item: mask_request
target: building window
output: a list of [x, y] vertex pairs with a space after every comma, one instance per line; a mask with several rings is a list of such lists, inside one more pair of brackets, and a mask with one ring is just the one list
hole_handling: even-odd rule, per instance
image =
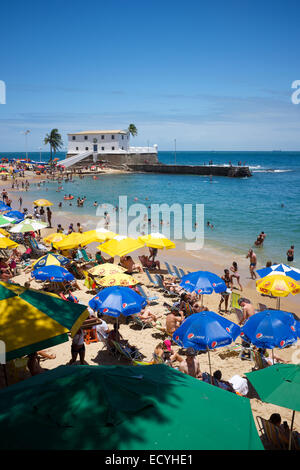
[[111, 140], [114, 140], [115, 136], [113, 134], [111, 138], [113, 139]]
[[77, 152], [79, 149], [77, 146], [76, 148]]
[[75, 141], [76, 140], [76, 136], [72, 136], [72, 140]]
[[90, 149], [87, 147], [85, 147], [85, 150], [88, 151]]
[[124, 147], [122, 145], [122, 150], [124, 150]]
[[127, 141], [129, 139], [129, 135], [127, 135]]
[[102, 136], [101, 134], [101, 138], [103, 141], [105, 136], [103, 134]]
[[112, 150], [115, 150], [115, 147], [113, 145]]
[[103, 152], [105, 148], [103, 147], [101, 147], [101, 149]]
[[88, 140], [88, 136], [84, 136], [84, 140]]
[[122, 135], [122, 140], [124, 140], [124, 135]]

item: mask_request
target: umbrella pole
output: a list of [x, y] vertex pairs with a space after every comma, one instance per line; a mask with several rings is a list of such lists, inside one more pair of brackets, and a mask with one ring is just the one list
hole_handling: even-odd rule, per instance
[[272, 360], [274, 366], [274, 351], [272, 348]]
[[293, 412], [291, 425], [289, 439], [289, 448], [287, 449], [291, 450], [292, 438], [292, 432], [294, 421], [295, 413], [295, 409]]
[[209, 364], [210, 376], [211, 380], [211, 384], [213, 384], [212, 377], [212, 372], [211, 368], [210, 355], [209, 349], [207, 346], [208, 356]]
[[201, 296], [201, 306], [203, 306], [203, 293]]
[[280, 297], [277, 297], [276, 309], [279, 310], [280, 310]]
[[5, 383], [6, 386], [8, 386], [8, 380], [7, 373], [6, 364], [2, 364], [3, 368]]

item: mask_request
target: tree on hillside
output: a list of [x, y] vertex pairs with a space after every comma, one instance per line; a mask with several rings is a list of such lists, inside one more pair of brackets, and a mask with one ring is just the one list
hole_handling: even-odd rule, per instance
[[50, 146], [50, 162], [52, 165], [52, 159], [53, 161], [52, 155], [52, 151], [55, 156], [55, 154], [63, 145], [61, 134], [59, 134], [58, 129], [52, 129], [50, 133], [51, 134], [46, 134], [46, 136], [44, 140], [45, 145], [49, 144]]
[[133, 137], [137, 136], [138, 132], [136, 126], [134, 124], [130, 124], [128, 127], [128, 131], [131, 136]]

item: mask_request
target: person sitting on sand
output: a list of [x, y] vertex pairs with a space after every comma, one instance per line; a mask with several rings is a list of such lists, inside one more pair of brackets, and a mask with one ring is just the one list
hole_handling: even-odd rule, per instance
[[162, 280], [163, 285], [165, 288], [166, 289], [171, 292], [174, 293], [180, 294], [182, 292], [183, 288], [178, 285], [178, 284], [174, 282], [170, 282], [163, 276], [165, 275], [160, 275], [160, 276]]
[[156, 268], [160, 270], [160, 263], [158, 260], [153, 262], [149, 260], [148, 256], [144, 255], [140, 256], [139, 257], [139, 258], [141, 262], [144, 267], [152, 269], [156, 269]]
[[49, 369], [42, 368], [40, 365], [40, 359], [37, 351], [33, 353], [28, 355], [27, 358], [28, 356], [27, 366], [32, 376], [34, 376], [44, 372]]
[[185, 319], [183, 313], [178, 311], [178, 309], [172, 308], [170, 312], [167, 314], [166, 319], [166, 331], [169, 336], [172, 336], [173, 334], [180, 325], [184, 320]]
[[121, 257], [120, 258], [120, 265], [126, 269], [127, 273], [132, 274], [134, 271], [143, 272], [143, 271], [142, 267], [134, 263], [134, 262], [131, 256], [123, 256]]
[[277, 363], [289, 363], [278, 356], [275, 356], [274, 352], [273, 351], [272, 358], [270, 358], [268, 353], [266, 349], [264, 348], [258, 348], [254, 346], [253, 345], [253, 349], [258, 351], [262, 359], [265, 368], [266, 367], [271, 366]]
[[108, 347], [114, 350], [115, 348], [113, 342], [116, 342], [123, 346], [129, 354], [133, 354], [138, 349], [134, 346], [131, 346], [128, 341], [123, 338], [119, 332], [119, 324], [115, 322], [113, 329], [108, 333], [107, 340]]
[[161, 326], [161, 323], [156, 319], [160, 318], [149, 311], [151, 310], [146, 310], [146, 307], [143, 309], [137, 314], [138, 318], [139, 318], [146, 323], [151, 323], [153, 322], [158, 325]]
[[220, 370], [218, 370], [213, 373], [213, 377], [211, 378], [210, 374], [206, 373], [202, 373], [202, 380], [213, 385], [228, 391], [235, 393], [235, 391], [231, 384], [229, 382], [222, 380], [222, 374]]
[[166, 340], [158, 344], [155, 349], [153, 354], [153, 358], [154, 362], [159, 364], [159, 363], [163, 362], [171, 366], [172, 366], [172, 363], [176, 361], [181, 362], [184, 360], [182, 356], [172, 350], [171, 340], [167, 339]]
[[202, 379], [202, 374], [200, 369], [200, 365], [198, 359], [195, 357], [197, 353], [193, 348], [189, 347], [186, 351], [186, 359], [180, 362], [179, 366], [179, 370], [183, 373], [184, 373], [198, 379]]
[[11, 271], [8, 265], [4, 260], [5, 259], [0, 259], [0, 278], [5, 281], [6, 281], [13, 277], [13, 273]]
[[242, 286], [240, 282], [240, 276], [238, 270], [238, 266], [236, 262], [234, 260], [231, 267], [230, 266], [230, 271], [232, 271], [232, 273], [230, 277], [230, 280], [231, 286], [227, 286], [232, 288], [233, 286], [233, 278], [236, 278], [238, 284], [241, 291], [243, 290]]

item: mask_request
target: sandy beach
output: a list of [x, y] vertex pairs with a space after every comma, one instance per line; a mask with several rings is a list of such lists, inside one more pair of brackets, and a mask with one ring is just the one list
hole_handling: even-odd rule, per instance
[[[263, 297], [255, 290], [255, 281], [251, 280], [249, 273], [249, 262], [244, 256], [238, 259], [231, 254], [205, 248], [199, 252], [187, 252], [182, 242], [173, 250], [159, 251], [158, 258], [161, 263], [161, 273], [167, 274], [164, 261], [182, 268], [184, 271], [203, 270], [211, 271], [221, 276], [226, 268], [230, 268], [233, 258], [238, 262], [243, 290], [242, 295], [250, 299], [256, 308], [259, 303], [263, 303], [272, 308], [276, 308], [276, 300], [267, 297]], [[157, 344], [166, 338], [163, 333], [154, 328], [147, 328], [143, 330], [131, 323], [126, 324], [124, 318], [120, 318], [120, 332], [131, 344], [136, 346], [142, 354], [145, 361], [151, 361], [153, 352]], [[235, 375], [243, 376], [253, 368], [254, 362], [239, 359], [238, 353], [230, 351], [230, 347], [216, 349], [211, 352], [212, 371], [221, 370], [224, 380], [228, 380]], [[125, 365], [129, 362], [116, 360], [107, 350], [102, 341], [86, 345], [86, 364], [95, 365], [121, 364]], [[165, 301], [172, 306], [173, 298], [166, 297], [158, 290], [150, 285], [145, 273], [137, 273], [132, 275], [145, 286], [148, 294], [158, 296], [158, 304], [149, 306], [150, 311], [160, 317], [160, 322], [164, 325], [167, 308], [163, 305]], [[252, 397], [250, 401], [254, 417], [259, 416], [267, 418], [273, 413], [280, 413], [283, 421], [291, 422], [292, 410], [261, 402], [258, 398]], [[71, 340], [47, 351], [56, 355], [56, 359], [46, 359], [41, 362], [42, 367], [46, 369], [52, 369], [60, 365], [67, 364], [71, 357]], [[66, 229], [71, 222], [75, 224], [79, 221], [74, 219], [74, 215], [67, 212], [58, 212], [57, 208], [53, 208], [52, 221], [53, 228], [42, 229], [42, 237], [56, 231], [57, 224], [61, 223]], [[17, 200], [21, 194], [23, 201], [23, 207], [28, 207], [29, 213], [32, 213], [32, 199], [29, 191], [11, 191], [8, 183], [6, 186], [10, 196], [13, 200], [13, 208], [18, 209]], [[291, 296], [281, 299], [281, 309], [296, 314], [299, 310], [299, 296], [294, 298]], [[293, 362], [293, 354], [300, 351], [300, 340], [297, 344], [285, 349], [276, 351], [277, 355], [286, 361]], [[93, 295], [88, 293], [83, 280], [78, 280], [80, 290], [73, 291], [79, 301], [87, 305]], [[210, 310], [217, 312], [220, 299], [220, 295], [214, 293], [204, 298], [204, 305]], [[84, 230], [94, 229], [98, 219], [83, 214], [79, 217]], [[208, 353], [200, 353], [199, 359], [202, 372], [209, 372]], [[12, 280], [22, 285], [30, 278], [30, 273], [26, 275], [22, 272]], [[146, 247], [131, 254], [134, 260], [138, 261], [138, 255], [149, 253]], [[37, 182], [43, 178], [29, 174], [24, 178], [31, 182]], [[86, 247], [88, 252], [94, 254], [96, 250], [97, 242]], [[300, 432], [300, 415], [296, 414], [294, 426]], [[41, 283], [32, 281], [31, 288], [41, 289]], [[226, 314], [227, 318], [237, 323], [236, 314]], [[110, 328], [114, 322], [109, 316], [104, 317]], [[47, 198], [47, 192], [41, 188], [41, 197]], [[184, 352], [176, 345], [172, 348], [182, 354]], [[238, 344], [241, 338], [236, 338]], [[235, 288], [234, 292], [241, 292]]]

